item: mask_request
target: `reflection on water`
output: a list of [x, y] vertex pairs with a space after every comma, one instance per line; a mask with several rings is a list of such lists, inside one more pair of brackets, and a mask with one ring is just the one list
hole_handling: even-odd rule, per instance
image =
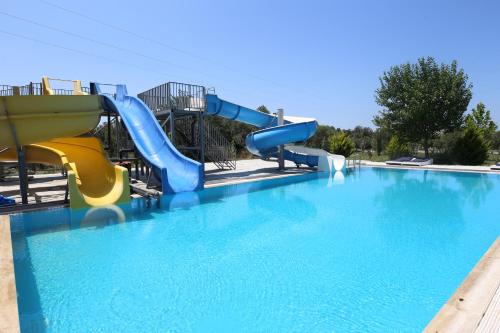
[[436, 227], [446, 229], [445, 233], [451, 237], [457, 237], [465, 231], [465, 212], [469, 207], [480, 208], [494, 186], [492, 179], [487, 174], [438, 172], [426, 170], [393, 170], [389, 172], [380, 168], [373, 168], [374, 172], [384, 185], [374, 194], [373, 201], [378, 209], [379, 230], [385, 233], [389, 237], [401, 237], [401, 231], [394, 227], [405, 228], [405, 233], [410, 234], [412, 230], [416, 233], [425, 228], [435, 233]]
[[[197, 192], [185, 192], [172, 195], [165, 195], [158, 199], [152, 199], [150, 204], [143, 198], [133, 199], [130, 203], [101, 207], [96, 207], [88, 209], [82, 209], [56, 208], [10, 215], [12, 233], [21, 233], [28, 235], [39, 233], [65, 231], [71, 229], [98, 227], [103, 227], [120, 223], [155, 219], [152, 214], [164, 211], [188, 210], [199, 205], [214, 202], [219, 202], [229, 197], [251, 193], [257, 191], [263, 190], [324, 177], [322, 173], [309, 173], [304, 175], [223, 186], [205, 189]], [[300, 198], [286, 198], [286, 204], [292, 205], [290, 200], [300, 200]]]

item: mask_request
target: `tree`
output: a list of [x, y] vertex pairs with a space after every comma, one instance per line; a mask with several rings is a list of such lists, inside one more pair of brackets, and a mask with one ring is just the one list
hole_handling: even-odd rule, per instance
[[260, 106], [255, 110], [268, 114], [270, 114], [270, 112], [266, 106], [264, 105], [262, 105]]
[[373, 146], [375, 146], [376, 152], [379, 157], [384, 150], [385, 148], [390, 139], [390, 134], [386, 128], [381, 127], [376, 129], [374, 133], [374, 137], [373, 142], [374, 140]]
[[371, 147], [373, 135], [374, 134], [372, 129], [368, 127], [364, 127], [358, 125], [352, 130], [351, 134], [353, 138], [355, 144], [357, 148], [359, 148], [363, 153], [365, 149], [370, 149]]
[[457, 62], [453, 61], [450, 65], [444, 64], [438, 65], [432, 57], [420, 58], [416, 64], [409, 63], [391, 67], [389, 71], [384, 73], [380, 79], [380, 87], [376, 91], [376, 102], [383, 108], [374, 119], [374, 123], [380, 127], [385, 126], [392, 132], [405, 141], [423, 144], [426, 157], [429, 157], [429, 148], [432, 140], [436, 138], [441, 132], [449, 132], [461, 127], [464, 120], [464, 114], [472, 96], [471, 90], [472, 86], [468, 81], [468, 77], [462, 69], [458, 69]]
[[330, 141], [330, 150], [333, 154], [337, 154], [342, 155], [346, 157], [350, 156], [355, 150], [355, 145], [353, 141], [349, 137], [347, 133], [343, 131], [339, 131], [339, 132], [331, 136]]
[[386, 151], [390, 158], [394, 159], [403, 156], [407, 155], [406, 156], [410, 154], [411, 150], [408, 144], [409, 143], [403, 142], [397, 135], [393, 135], [395, 136], [392, 136], [387, 146]]
[[306, 145], [306, 146], [314, 148], [324, 149], [325, 150], [329, 150], [330, 144], [330, 138], [336, 131], [334, 127], [322, 125], [318, 125], [317, 129], [315, 133], [312, 137], [307, 140]]
[[492, 144], [492, 149], [499, 150], [500, 150], [500, 131], [496, 131], [496, 132], [493, 137]]
[[474, 109], [473, 107], [471, 114], [466, 116], [466, 127], [476, 127], [480, 132], [489, 145], [491, 145], [494, 136], [496, 132], [497, 126], [495, 122], [491, 118], [490, 111], [486, 109], [485, 105], [480, 102]]
[[454, 153], [457, 162], [461, 164], [470, 165], [480, 165], [484, 163], [488, 156], [488, 151], [489, 147], [486, 141], [478, 128], [474, 127], [469, 127], [464, 130], [462, 135], [456, 142]]

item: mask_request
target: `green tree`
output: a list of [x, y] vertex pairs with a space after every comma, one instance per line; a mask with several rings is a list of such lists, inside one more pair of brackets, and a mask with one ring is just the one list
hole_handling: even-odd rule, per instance
[[493, 137], [492, 144], [492, 149], [499, 150], [500, 150], [500, 131], [496, 131]]
[[461, 164], [468, 165], [480, 165], [484, 163], [488, 156], [488, 151], [489, 147], [481, 132], [478, 128], [474, 127], [469, 127], [464, 130], [462, 135], [458, 139], [455, 146], [454, 151], [454, 155], [457, 162]]
[[365, 149], [370, 149], [371, 147], [373, 136], [374, 134], [372, 129], [368, 127], [364, 127], [358, 125], [351, 131], [351, 135], [356, 146], [358, 148], [364, 153]]
[[397, 158], [402, 156], [406, 156], [410, 155], [411, 150], [408, 144], [408, 143], [402, 141], [397, 135], [393, 135], [390, 140], [386, 148], [386, 152], [389, 156], [391, 158]]
[[480, 102], [474, 109], [473, 107], [471, 114], [466, 116], [466, 127], [476, 127], [481, 133], [488, 144], [491, 144], [497, 129], [497, 125], [491, 118], [490, 111], [486, 109], [485, 105]]
[[376, 102], [383, 108], [374, 119], [374, 123], [380, 127], [384, 126], [403, 140], [422, 144], [424, 148], [426, 157], [428, 157], [431, 140], [435, 139], [441, 132], [449, 132], [461, 127], [464, 120], [464, 114], [472, 96], [471, 90], [472, 86], [468, 81], [468, 77], [462, 69], [458, 69], [457, 62], [453, 61], [450, 65], [444, 64], [438, 65], [432, 57], [420, 58], [416, 64], [409, 63], [391, 67], [389, 71], [385, 72], [380, 79], [380, 87], [376, 91]]
[[381, 154], [384, 150], [390, 139], [390, 135], [389, 131], [385, 128], [381, 127], [382, 128], [377, 128], [374, 133], [373, 144], [376, 150], [377, 155], [380, 156]]
[[266, 106], [264, 105], [262, 105], [260, 106], [255, 110], [268, 114], [270, 114], [270, 112]]
[[336, 131], [334, 127], [322, 125], [318, 125], [317, 129], [315, 133], [312, 137], [307, 140], [306, 145], [306, 146], [314, 148], [324, 149], [325, 150], [329, 150], [330, 146], [330, 138]]
[[355, 150], [355, 145], [353, 141], [349, 137], [347, 133], [343, 131], [339, 131], [339, 132], [331, 136], [330, 141], [330, 152], [334, 154], [338, 154], [347, 157], [351, 155]]

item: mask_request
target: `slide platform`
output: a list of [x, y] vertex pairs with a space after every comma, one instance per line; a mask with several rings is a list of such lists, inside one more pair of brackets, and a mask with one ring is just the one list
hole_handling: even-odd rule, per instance
[[[80, 208], [92, 206], [103, 206], [130, 201], [130, 194], [128, 176], [128, 172], [125, 168], [113, 165], [107, 158], [99, 139], [89, 137], [83, 138], [59, 138], [35, 144], [25, 146], [27, 163], [38, 163], [64, 167], [67, 173], [71, 208]], [[12, 148], [0, 152], [0, 161], [9, 162], [17, 162], [17, 150]]]
[[181, 154], [172, 144], [158, 122], [152, 111], [139, 99], [135, 97], [127, 95], [127, 91], [125, 85], [117, 85], [115, 98], [103, 93], [99, 83], [93, 83], [95, 92], [101, 96], [103, 108], [112, 110], [119, 113], [125, 125], [139, 152], [146, 161], [151, 166], [156, 179], [162, 183], [162, 193], [174, 193], [198, 190], [203, 188], [204, 184], [204, 174], [203, 165]]

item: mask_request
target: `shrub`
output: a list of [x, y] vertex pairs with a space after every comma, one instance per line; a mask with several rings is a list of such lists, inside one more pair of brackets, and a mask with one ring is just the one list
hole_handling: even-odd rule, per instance
[[488, 151], [489, 147], [486, 141], [483, 137], [480, 131], [475, 127], [469, 127], [464, 130], [463, 134], [457, 139], [453, 152], [456, 162], [466, 165], [479, 165], [483, 164], [486, 160], [488, 156]]
[[456, 131], [448, 133], [443, 133], [440, 137], [433, 141], [433, 151], [432, 156], [435, 164], [453, 164], [455, 161], [454, 151], [456, 144], [457, 140], [463, 135], [462, 131]]
[[355, 150], [355, 145], [354, 143], [345, 132], [341, 131], [331, 136], [330, 141], [330, 150], [333, 154], [337, 154], [342, 155], [346, 157], [350, 156]]
[[386, 152], [389, 156], [391, 159], [396, 158], [410, 154], [411, 150], [408, 144], [409, 143], [402, 142], [396, 135], [392, 136], [386, 148]]

